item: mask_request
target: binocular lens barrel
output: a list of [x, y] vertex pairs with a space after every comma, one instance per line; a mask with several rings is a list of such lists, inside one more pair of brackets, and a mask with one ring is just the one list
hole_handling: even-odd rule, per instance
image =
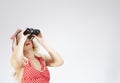
[[34, 37], [33, 35], [37, 35], [36, 36], [40, 34], [40, 30], [39, 29], [27, 28], [23, 33], [24, 35], [31, 34], [27, 37], [30, 39]]

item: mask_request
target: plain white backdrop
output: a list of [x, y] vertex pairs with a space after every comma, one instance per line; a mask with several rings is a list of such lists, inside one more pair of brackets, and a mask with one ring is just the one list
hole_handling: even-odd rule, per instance
[[41, 30], [45, 39], [47, 43], [59, 52], [60, 52], [64, 60], [64, 65], [60, 67], [53, 68], [49, 68], [51, 74], [51, 78], [50, 83], [120, 83], [120, 1], [118, 0], [0, 0], [0, 56], [0, 83], [16, 83], [13, 77], [12, 76], [13, 69], [10, 63], [11, 49], [11, 45], [12, 41], [10, 40], [10, 36], [14, 33], [17, 28], [25, 29], [26, 27], [30, 27], [37, 28]]

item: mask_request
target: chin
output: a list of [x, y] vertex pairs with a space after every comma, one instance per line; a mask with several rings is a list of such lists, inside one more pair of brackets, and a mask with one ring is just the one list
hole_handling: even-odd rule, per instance
[[26, 46], [28, 47], [24, 47], [25, 52], [26, 51], [28, 51], [34, 48], [30, 46]]

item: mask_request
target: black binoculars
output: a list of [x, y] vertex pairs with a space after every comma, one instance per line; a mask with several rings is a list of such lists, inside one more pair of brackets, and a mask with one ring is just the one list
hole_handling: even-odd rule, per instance
[[40, 30], [38, 29], [28, 28], [23, 32], [24, 35], [31, 34], [28, 36], [28, 40], [29, 39], [35, 38], [34, 37], [35, 34], [36, 36], [40, 34]]

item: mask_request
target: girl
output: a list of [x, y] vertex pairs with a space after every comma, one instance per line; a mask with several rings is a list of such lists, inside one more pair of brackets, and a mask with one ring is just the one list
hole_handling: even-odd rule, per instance
[[[11, 39], [13, 40], [13, 49], [11, 57], [11, 63], [15, 70], [14, 76], [15, 76], [19, 83], [49, 83], [50, 78], [50, 74], [48, 69], [47, 66], [56, 67], [54, 66], [59, 66], [63, 64], [63, 60], [60, 54], [56, 51], [48, 46], [44, 40], [43, 41], [42, 35], [40, 32], [38, 36], [34, 35], [34, 36], [33, 40], [32, 38], [30, 39], [27, 37], [31, 34], [24, 35], [23, 33], [25, 32], [22, 30], [18, 29], [12, 37]], [[37, 49], [38, 47], [34, 40], [34, 38], [37, 39], [39, 43], [43, 48], [47, 51], [49, 55], [47, 55], [39, 54]]]

